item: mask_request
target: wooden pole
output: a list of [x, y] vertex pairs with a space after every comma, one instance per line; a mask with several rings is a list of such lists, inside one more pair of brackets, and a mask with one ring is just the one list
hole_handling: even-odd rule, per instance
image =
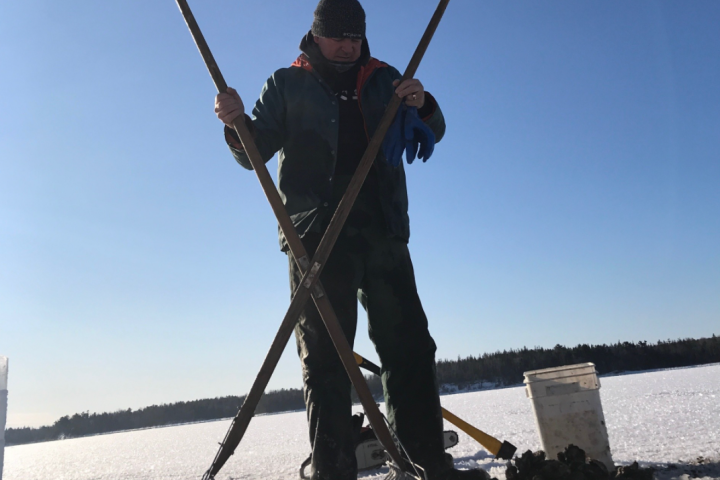
[[[234, 452], [245, 433], [259, 401], [267, 386], [274, 370], [291, 335], [295, 324], [308, 298], [312, 294], [322, 318], [336, 347], [340, 351], [344, 349], [352, 355], [352, 350], [343, 333], [333, 309], [327, 298], [321, 285], [314, 282], [310, 288], [299, 288], [299, 292], [303, 292], [302, 301], [296, 301], [288, 311], [275, 338], [252, 387], [238, 413], [232, 423], [210, 468], [203, 477], [210, 479], [220, 470], [227, 460]], [[287, 240], [292, 254], [305, 277], [314, 276], [308, 269], [307, 253], [286, 211], [263, 160], [244, 121], [244, 116], [240, 116], [232, 123], [237, 133]], [[341, 358], [362, 403], [370, 422], [391, 458], [400, 466], [404, 463], [371, 393], [358, 367], [351, 361], [348, 369], [348, 355], [341, 354]], [[227, 85], [188, 5], [186, 0], [177, 0], [178, 5], [219, 92], [227, 92]], [[302, 283], [308, 282], [306, 277]]]
[[[293, 256], [304, 275], [257, 377], [240, 410], [236, 416], [210, 468], [202, 478], [212, 479], [232, 454], [244, 435], [258, 403], [282, 354], [296, 322], [308, 299], [312, 296], [333, 342], [363, 405], [367, 416], [379, 439], [395, 463], [405, 469], [405, 465], [380, 412], [355, 361], [352, 350], [343, 333], [336, 316], [318, 279], [324, 265], [342, 228], [389, 127], [401, 102], [399, 97], [393, 96], [349, 186], [335, 213], [315, 255], [311, 267], [307, 259], [307, 254], [283, 204], [242, 116], [233, 121], [233, 125], [273, 210]], [[219, 93], [226, 92], [227, 86], [186, 0], [176, 0]], [[417, 69], [449, 1], [441, 0], [439, 5], [402, 79], [412, 78]]]

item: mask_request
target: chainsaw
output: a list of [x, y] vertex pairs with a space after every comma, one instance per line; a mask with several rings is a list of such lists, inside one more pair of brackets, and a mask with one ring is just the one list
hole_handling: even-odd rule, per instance
[[[375, 433], [370, 426], [365, 426], [360, 429], [355, 451], [359, 471], [378, 468], [384, 465], [390, 458], [380, 441], [376, 438]], [[458, 444], [458, 434], [453, 431], [443, 431], [444, 448], [448, 449]], [[306, 460], [302, 462], [299, 473], [302, 480], [309, 480], [310, 478], [305, 472], [306, 468], [311, 464], [312, 454]], [[362, 413], [359, 413], [354, 416], [354, 421], [361, 425], [364, 417]]]

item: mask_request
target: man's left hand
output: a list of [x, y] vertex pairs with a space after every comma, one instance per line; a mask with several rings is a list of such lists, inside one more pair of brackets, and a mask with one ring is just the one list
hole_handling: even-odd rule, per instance
[[395, 80], [392, 85], [396, 87], [395, 93], [405, 101], [406, 105], [419, 108], [423, 107], [425, 102], [424, 88], [421, 82], [416, 79], [409, 79], [401, 83], [400, 80]]

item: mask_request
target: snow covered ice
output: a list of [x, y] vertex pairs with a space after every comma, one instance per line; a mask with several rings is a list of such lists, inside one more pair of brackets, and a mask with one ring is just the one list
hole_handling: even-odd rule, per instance
[[[714, 468], [699, 469], [698, 478], [720, 478], [720, 364], [699, 367], [667, 370], [601, 378], [601, 395], [614, 462], [627, 465], [636, 460], [643, 466], [663, 467], [670, 463], [693, 462], [700, 456], [715, 464]], [[210, 464], [229, 425], [229, 420], [128, 432], [20, 446], [8, 447], [5, 453], [5, 480], [83, 480], [150, 479], [199, 480]], [[218, 480], [297, 480], [299, 465], [310, 452], [304, 411], [255, 417], [236, 453], [217, 476]], [[442, 396], [443, 406], [465, 420], [499, 439], [514, 443], [520, 453], [528, 449], [539, 450], [540, 444], [530, 402], [521, 386], [503, 389]], [[460, 435], [460, 443], [450, 450], [458, 468], [482, 467], [498, 479], [504, 479], [505, 462], [496, 460], [472, 439], [447, 422], [446, 429], [456, 430]], [[689, 478], [683, 469], [659, 472], [657, 478]], [[360, 478], [371, 480], [382, 479], [385, 469], [361, 473]]]

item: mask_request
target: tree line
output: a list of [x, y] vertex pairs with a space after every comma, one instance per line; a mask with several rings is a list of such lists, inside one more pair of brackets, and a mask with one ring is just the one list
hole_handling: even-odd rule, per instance
[[437, 362], [437, 374], [440, 385], [449, 384], [462, 387], [483, 382], [487, 382], [499, 386], [516, 385], [524, 380], [523, 372], [559, 366], [590, 362], [594, 363], [599, 374], [603, 375], [626, 372], [692, 366], [720, 362], [720, 338], [714, 335], [709, 338], [660, 341], [654, 344], [643, 341], [636, 343], [624, 342], [608, 345], [591, 345], [583, 344], [570, 348], [558, 345], [553, 348], [527, 348], [484, 354], [477, 357], [458, 358], [458, 360], [441, 360]]
[[[112, 412], [98, 413], [83, 412], [61, 417], [53, 425], [36, 428], [12, 428], [6, 429], [5, 441], [7, 446], [101, 434], [126, 430], [149, 428], [186, 423], [221, 419], [235, 416], [245, 399], [245, 396], [228, 396], [215, 398], [150, 406], [136, 410], [129, 409]], [[303, 409], [305, 407], [302, 389], [282, 389], [269, 392], [263, 395], [256, 409], [256, 414], [260, 414]]]
[[[443, 391], [451, 391], [488, 383], [494, 386], [520, 385], [525, 371], [578, 363], [593, 362], [601, 375], [605, 374], [689, 366], [720, 362], [720, 338], [714, 335], [709, 338], [660, 341], [656, 344], [644, 342], [620, 342], [609, 345], [580, 345], [570, 348], [557, 345], [553, 348], [529, 348], [490, 353], [453, 360], [438, 360], [437, 365], [438, 384], [443, 385]], [[36, 428], [8, 428], [5, 437], [7, 446], [121, 431], [227, 418], [235, 416], [246, 396], [227, 396], [216, 398], [151, 406], [134, 411], [130, 409], [107, 413], [82, 413], [61, 417], [53, 425]], [[284, 412], [304, 409], [303, 389], [282, 389], [265, 393], [257, 406], [256, 414]], [[366, 378], [375, 398], [382, 399], [382, 383], [379, 377], [369, 374]], [[353, 391], [353, 397], [357, 403], [357, 395]]]

